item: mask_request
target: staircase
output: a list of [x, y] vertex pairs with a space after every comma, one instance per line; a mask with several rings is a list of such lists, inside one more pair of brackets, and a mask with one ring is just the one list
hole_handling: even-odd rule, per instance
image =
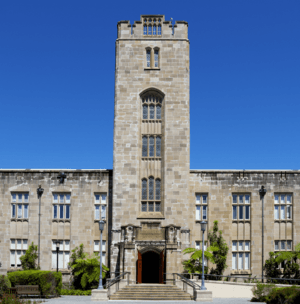
[[182, 291], [181, 289], [176, 286], [172, 285], [156, 284], [138, 284], [136, 285], [129, 285], [121, 289], [112, 295], [109, 300], [139, 300], [144, 301], [148, 300], [159, 301], [167, 300], [172, 301], [185, 301], [183, 300], [192, 301], [192, 296], [186, 292]]

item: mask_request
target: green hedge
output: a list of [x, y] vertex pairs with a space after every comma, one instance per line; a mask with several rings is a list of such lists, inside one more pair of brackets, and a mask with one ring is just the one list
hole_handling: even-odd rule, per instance
[[8, 293], [9, 288], [11, 287], [11, 283], [7, 276], [3, 275], [0, 275], [0, 298], [3, 294]]
[[42, 296], [55, 295], [57, 296], [60, 295], [62, 286], [62, 274], [59, 272], [44, 271], [36, 270], [30, 270], [26, 271], [19, 271], [8, 273], [8, 277], [13, 287], [17, 285], [38, 285]]
[[62, 289], [61, 291], [61, 295], [69, 295], [86, 296], [90, 296], [91, 294], [91, 290], [72, 290]]
[[270, 293], [267, 298], [266, 301], [267, 304], [277, 304], [281, 303], [290, 304], [299, 304], [300, 302], [300, 288], [298, 287], [294, 286], [292, 287], [274, 288]]

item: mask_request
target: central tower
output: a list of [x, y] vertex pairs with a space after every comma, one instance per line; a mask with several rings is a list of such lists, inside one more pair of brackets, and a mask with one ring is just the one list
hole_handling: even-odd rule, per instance
[[193, 213], [188, 204], [190, 159], [189, 70], [189, 55], [188, 24], [183, 21], [177, 21], [174, 26], [161, 15], [142, 15], [140, 20], [131, 25], [128, 21], [120, 21], [117, 26], [118, 36], [116, 43], [115, 92], [114, 142], [113, 179], [112, 241], [111, 254], [111, 271], [130, 271], [133, 280], [141, 281], [143, 276], [137, 269], [141, 268], [143, 257], [157, 254], [158, 280], [162, 282], [161, 272], [178, 271], [181, 264], [181, 253], [171, 253], [176, 249], [189, 246], [188, 223]]

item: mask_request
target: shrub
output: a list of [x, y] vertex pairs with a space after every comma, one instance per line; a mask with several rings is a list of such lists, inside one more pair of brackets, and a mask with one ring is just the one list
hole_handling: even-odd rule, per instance
[[4, 275], [1, 275], [0, 278], [0, 298], [3, 294], [8, 293], [8, 289], [11, 287], [11, 283], [8, 277]]
[[0, 304], [31, 304], [42, 303], [42, 301], [38, 301], [24, 300], [18, 298], [14, 295], [9, 294], [5, 294], [1, 300], [0, 298]]
[[34, 270], [30, 270], [26, 271], [22, 271], [12, 272], [7, 275], [13, 287], [17, 285], [38, 285], [41, 292], [41, 295], [45, 296], [52, 295], [59, 295], [62, 287], [62, 274], [59, 272], [44, 271]]
[[269, 284], [257, 283], [252, 289], [253, 297], [251, 300], [251, 302], [265, 302], [269, 295], [275, 287], [275, 284]]
[[281, 303], [288, 304], [298, 304], [300, 301], [300, 290], [298, 287], [294, 286], [292, 287], [274, 288], [270, 293], [266, 299], [266, 303], [269, 304], [277, 304]]
[[86, 296], [90, 296], [91, 294], [91, 290], [74, 290], [62, 289], [61, 291], [61, 295], [69, 295]]

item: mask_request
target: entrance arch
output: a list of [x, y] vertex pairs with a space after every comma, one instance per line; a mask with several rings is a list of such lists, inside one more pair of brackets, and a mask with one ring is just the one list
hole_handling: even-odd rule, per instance
[[138, 251], [137, 270], [137, 283], [156, 283], [163, 284], [164, 262], [164, 256], [163, 252], [156, 249], [157, 248]]

